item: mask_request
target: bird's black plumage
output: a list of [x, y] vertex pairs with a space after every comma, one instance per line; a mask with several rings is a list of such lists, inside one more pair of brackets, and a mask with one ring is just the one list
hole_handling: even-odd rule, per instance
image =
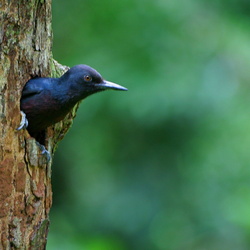
[[40, 139], [38, 135], [48, 127], [63, 119], [74, 106], [78, 102], [90, 95], [107, 89], [123, 90], [127, 90], [127, 89], [119, 85], [104, 80], [98, 72], [92, 68], [86, 65], [76, 65], [68, 70], [66, 73], [59, 78], [35, 78], [28, 81], [24, 87], [20, 103], [21, 110], [25, 113], [28, 120], [28, 126], [27, 128], [31, 136], [35, 137], [43, 145], [43, 139]]

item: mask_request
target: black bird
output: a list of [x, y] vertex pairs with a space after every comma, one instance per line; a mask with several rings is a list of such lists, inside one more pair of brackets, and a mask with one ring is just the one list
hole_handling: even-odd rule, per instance
[[127, 89], [117, 84], [104, 80], [100, 74], [94, 69], [86, 65], [76, 65], [68, 70], [66, 73], [59, 78], [33, 78], [27, 82], [23, 89], [20, 104], [22, 114], [25, 113], [27, 120], [24, 117], [18, 130], [27, 127], [29, 134], [37, 140], [40, 144], [44, 144], [45, 136], [42, 135], [46, 128], [58, 122], [64, 118], [75, 105], [77, 103], [88, 96], [95, 93], [109, 89], [120, 90], [127, 90]]

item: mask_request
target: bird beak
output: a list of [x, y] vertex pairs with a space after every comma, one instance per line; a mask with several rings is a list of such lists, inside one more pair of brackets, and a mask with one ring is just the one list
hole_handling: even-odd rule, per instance
[[96, 85], [99, 86], [104, 89], [112, 89], [116, 90], [127, 91], [128, 89], [122, 86], [115, 83], [104, 80], [103, 81], [103, 82]]

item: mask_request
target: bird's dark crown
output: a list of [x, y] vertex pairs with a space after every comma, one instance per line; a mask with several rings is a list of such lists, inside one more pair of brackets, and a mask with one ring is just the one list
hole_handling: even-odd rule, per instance
[[68, 70], [61, 78], [61, 80], [65, 81], [74, 81], [78, 83], [95, 84], [97, 84], [103, 82], [103, 79], [101, 75], [94, 69], [87, 65], [76, 65]]

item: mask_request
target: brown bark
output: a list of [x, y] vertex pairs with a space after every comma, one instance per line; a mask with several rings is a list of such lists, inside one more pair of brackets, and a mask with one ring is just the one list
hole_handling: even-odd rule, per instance
[[[19, 103], [22, 89], [27, 80], [34, 76], [49, 76], [57, 74], [63, 70], [52, 58], [51, 48], [52, 42], [51, 17], [51, 0], [10, 0], [0, 0], [0, 113], [0, 121], [1, 125], [0, 134], [0, 249], [44, 249], [46, 245], [46, 240], [49, 223], [49, 211], [52, 204], [51, 177], [51, 162], [47, 163], [36, 144], [34, 139], [30, 136], [26, 130], [20, 131], [16, 131], [21, 119]], [[46, 147], [53, 153], [57, 143], [63, 136], [71, 124], [72, 117], [74, 116], [74, 112], [69, 114], [67, 119], [53, 127], [48, 129]]]

